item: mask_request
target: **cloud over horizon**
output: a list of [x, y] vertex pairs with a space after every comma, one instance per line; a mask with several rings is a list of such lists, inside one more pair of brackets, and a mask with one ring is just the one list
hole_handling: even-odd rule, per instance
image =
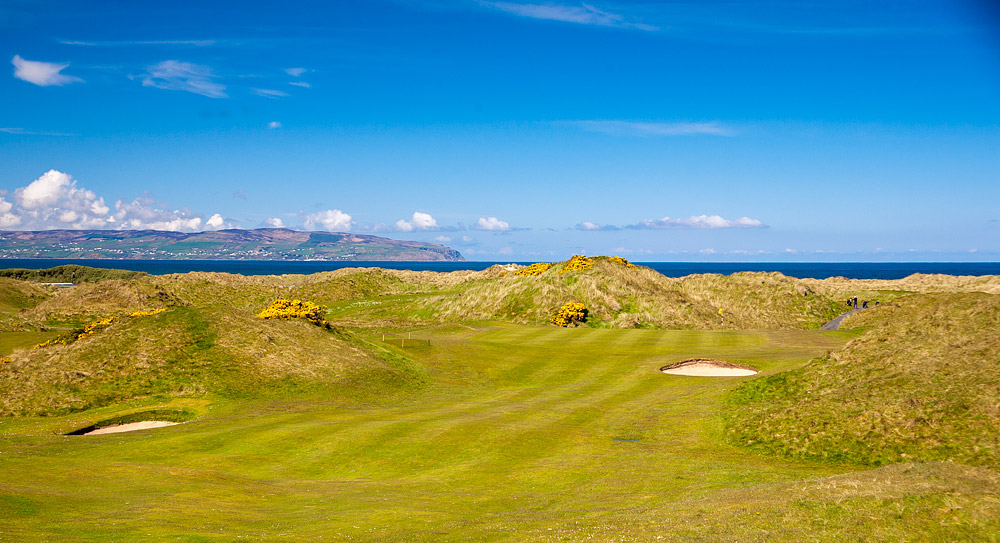
[[490, 217], [480, 217], [472, 228], [479, 230], [492, 231], [508, 231], [512, 229], [508, 222], [500, 220], [492, 216]]
[[350, 229], [354, 224], [352, 216], [338, 209], [328, 209], [323, 211], [318, 212], [307, 215], [305, 221], [305, 229], [312, 230], [343, 231]]
[[52, 169], [46, 172], [26, 186], [15, 189], [10, 200], [0, 197], [0, 228], [34, 230], [65, 229], [147, 229], [177, 231], [213, 230], [231, 226], [219, 213], [215, 213], [207, 220], [185, 208], [171, 210], [158, 207], [152, 198], [144, 197], [134, 199], [130, 202], [123, 199], [116, 201], [113, 209], [105, 203], [105, 199], [82, 187], [69, 174]]
[[743, 217], [733, 220], [729, 220], [717, 215], [700, 215], [682, 219], [674, 219], [667, 217], [660, 219], [651, 219], [643, 220], [636, 224], [626, 226], [625, 228], [634, 229], [712, 229], [735, 228], [766, 228], [765, 224], [758, 220], [747, 217]]
[[63, 64], [38, 61], [32, 61], [24, 59], [16, 54], [11, 61], [14, 66], [14, 77], [39, 86], [60, 86], [78, 82], [85, 82], [81, 78], [60, 73], [63, 70], [71, 65], [68, 63]]
[[415, 211], [409, 221], [401, 219], [396, 221], [394, 227], [396, 231], [405, 232], [411, 232], [415, 230], [436, 230], [440, 229], [435, 219], [429, 214]]

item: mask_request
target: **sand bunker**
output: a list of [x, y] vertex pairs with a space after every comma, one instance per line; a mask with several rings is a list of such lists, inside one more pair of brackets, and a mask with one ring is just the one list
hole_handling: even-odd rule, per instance
[[661, 372], [674, 375], [719, 377], [728, 376], [747, 376], [757, 374], [759, 371], [752, 367], [718, 360], [697, 358], [699, 359], [689, 359], [659, 368]]
[[123, 424], [104, 427], [93, 430], [81, 435], [94, 435], [116, 433], [126, 432], [170, 426], [179, 424], [178, 422], [160, 421], [142, 421]]

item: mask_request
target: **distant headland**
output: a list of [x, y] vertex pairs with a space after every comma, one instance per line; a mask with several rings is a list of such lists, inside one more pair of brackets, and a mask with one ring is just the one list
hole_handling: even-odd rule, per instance
[[278, 228], [266, 228], [253, 230], [233, 229], [189, 233], [151, 230], [78, 230], [0, 231], [0, 258], [59, 258], [177, 260], [267, 260], [290, 261], [329, 260], [372, 261], [463, 261], [463, 256], [458, 251], [439, 244], [397, 240], [377, 236], [338, 232], [307, 232]]

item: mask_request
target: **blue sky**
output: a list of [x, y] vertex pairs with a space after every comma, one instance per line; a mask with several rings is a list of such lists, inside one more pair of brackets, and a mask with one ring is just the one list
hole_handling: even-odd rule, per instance
[[0, 229], [105, 228], [218, 229], [268, 226], [357, 232], [444, 243], [477, 260], [545, 260], [583, 254], [618, 254], [634, 260], [705, 261], [1000, 260], [1000, 12], [989, 1], [685, 2], [532, 2], [378, 0], [326, 2], [173, 2], [167, 3], [10, 0], [0, 5], [0, 51], [9, 64], [0, 84]]

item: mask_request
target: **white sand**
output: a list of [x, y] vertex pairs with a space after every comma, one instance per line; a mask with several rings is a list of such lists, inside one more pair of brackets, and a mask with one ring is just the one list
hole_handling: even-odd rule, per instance
[[180, 424], [176, 422], [162, 421], [142, 421], [138, 422], [124, 424], [105, 427], [89, 432], [82, 435], [94, 435], [116, 433], [126, 432], [170, 426]]
[[661, 370], [663, 373], [675, 375], [720, 377], [731, 376], [746, 376], [758, 374], [756, 370], [738, 367], [727, 367], [706, 362], [696, 362], [677, 367]]

